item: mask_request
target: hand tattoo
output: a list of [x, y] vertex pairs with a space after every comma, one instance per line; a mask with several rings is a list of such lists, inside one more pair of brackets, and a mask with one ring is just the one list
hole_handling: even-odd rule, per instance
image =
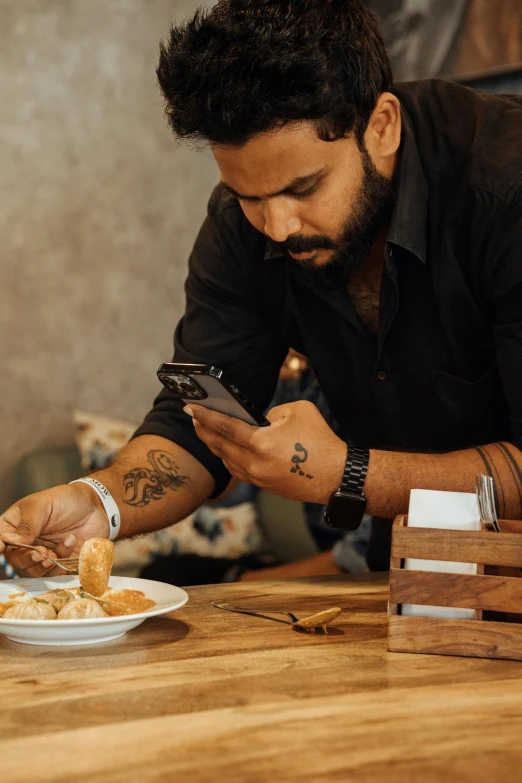
[[147, 455], [147, 459], [152, 468], [138, 467], [125, 474], [123, 480], [124, 494], [122, 498], [124, 502], [132, 506], [141, 507], [147, 506], [151, 500], [160, 500], [166, 493], [168, 489], [176, 491], [191, 484], [190, 478], [179, 474], [179, 468], [172, 455], [167, 452], [159, 450], [150, 450]]
[[[299, 442], [296, 443], [294, 448], [297, 453], [292, 456], [292, 463], [294, 463], [293, 467], [290, 470], [291, 473], [297, 473], [301, 476], [307, 476], [305, 477], [312, 480], [313, 476], [304, 472], [299, 466], [306, 461], [308, 457], [308, 452]], [[300, 452], [303, 456], [299, 456]]]

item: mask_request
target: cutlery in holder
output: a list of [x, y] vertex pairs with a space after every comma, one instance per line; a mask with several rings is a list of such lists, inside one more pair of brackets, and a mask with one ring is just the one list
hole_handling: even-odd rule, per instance
[[[522, 521], [499, 520], [501, 535], [491, 530], [456, 530], [408, 527], [406, 514], [397, 517], [393, 525], [390, 573], [390, 586], [388, 638], [388, 651], [422, 653], [522, 660]], [[401, 604], [410, 604], [475, 609], [475, 619], [454, 619], [401, 615]], [[405, 558], [478, 564], [477, 574], [460, 574], [409, 570], [404, 568]]]

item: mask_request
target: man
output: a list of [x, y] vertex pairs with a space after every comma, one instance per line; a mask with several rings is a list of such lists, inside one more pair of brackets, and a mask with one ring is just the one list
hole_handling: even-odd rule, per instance
[[222, 175], [190, 260], [186, 312], [175, 333], [175, 360], [220, 365], [248, 398], [262, 408], [268, 405], [289, 346], [308, 357], [343, 436], [337, 437], [311, 402], [295, 402], [269, 411], [270, 427], [256, 428], [192, 404], [184, 411], [166, 390], [113, 466], [94, 475], [99, 484], [75, 483], [27, 497], [0, 517], [1, 536], [43, 546], [30, 559], [8, 548], [9, 561], [32, 576], [50, 572], [49, 551], [68, 555], [90, 536], [109, 536], [109, 522], [127, 536], [167, 526], [224, 490], [232, 476], [290, 498], [330, 505], [330, 520], [355, 526], [365, 511], [388, 520], [407, 509], [411, 487], [473, 491], [476, 472], [489, 472], [497, 482], [500, 517], [522, 516], [522, 194], [522, 103], [515, 99], [486, 96], [449, 83], [433, 81], [393, 86], [388, 58], [374, 19], [358, 0], [222, 0], [210, 13], [202, 12], [172, 31], [161, 51], [158, 75], [172, 128], [180, 139], [209, 143]]

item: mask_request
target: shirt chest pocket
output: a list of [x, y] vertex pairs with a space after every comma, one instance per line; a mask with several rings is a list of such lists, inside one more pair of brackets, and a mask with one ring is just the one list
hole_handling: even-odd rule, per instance
[[452, 428], [455, 441], [454, 449], [458, 444], [485, 443], [509, 436], [509, 420], [507, 406], [496, 363], [477, 379], [472, 381], [441, 371], [436, 371], [433, 376], [433, 388], [442, 416], [442, 429], [449, 433]]

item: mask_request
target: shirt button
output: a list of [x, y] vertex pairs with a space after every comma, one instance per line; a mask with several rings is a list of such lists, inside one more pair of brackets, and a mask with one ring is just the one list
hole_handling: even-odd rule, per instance
[[387, 376], [385, 371], [379, 371], [377, 374], [377, 378], [382, 381], [386, 379]]

